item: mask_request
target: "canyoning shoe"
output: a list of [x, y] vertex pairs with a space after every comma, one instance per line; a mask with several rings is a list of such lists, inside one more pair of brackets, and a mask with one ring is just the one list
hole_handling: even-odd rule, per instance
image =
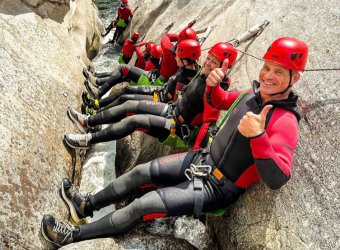
[[90, 129], [90, 128], [87, 124], [87, 122], [89, 115], [85, 115], [78, 112], [74, 109], [71, 107], [69, 107], [67, 111], [68, 116], [75, 124], [79, 130], [79, 131], [83, 133], [87, 133]]
[[83, 91], [82, 95], [82, 99], [83, 103], [84, 104], [90, 108], [93, 108], [97, 110], [100, 108], [99, 105], [99, 100], [97, 99], [93, 99], [90, 94], [86, 91]]
[[100, 99], [99, 96], [99, 89], [95, 87], [90, 85], [89, 81], [86, 78], [84, 81], [84, 84], [89, 94], [95, 99]]
[[93, 217], [93, 213], [92, 211], [88, 212], [89, 208], [91, 207], [90, 198], [90, 193], [85, 196], [81, 195], [69, 179], [65, 178], [64, 178], [62, 182], [62, 184], [61, 191], [63, 200], [67, 203], [73, 221], [78, 224], [81, 223], [81, 219], [85, 218], [89, 216]]
[[44, 238], [48, 241], [59, 247], [75, 242], [75, 239], [79, 238], [80, 232], [80, 231], [79, 227], [74, 226], [70, 224], [67, 222], [63, 222], [59, 221], [56, 219], [51, 215], [47, 214], [48, 215], [44, 215], [41, 224], [41, 232]]
[[86, 79], [90, 78], [89, 77], [89, 72], [87, 68], [83, 68], [83, 72], [82, 70], [83, 75], [85, 78]]
[[67, 134], [64, 136], [64, 140], [67, 145], [72, 148], [79, 149], [89, 149], [91, 146], [90, 140], [88, 139], [90, 134]]
[[87, 105], [83, 104], [82, 103], [81, 108], [82, 114], [89, 115], [95, 115], [97, 112], [98, 111], [92, 108], [89, 108]]

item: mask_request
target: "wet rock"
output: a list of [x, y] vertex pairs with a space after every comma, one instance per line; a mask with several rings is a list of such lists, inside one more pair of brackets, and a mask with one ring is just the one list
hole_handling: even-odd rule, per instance
[[[0, 140], [0, 206], [0, 239], [3, 249], [42, 249], [45, 243], [38, 235], [43, 214], [50, 213], [61, 219], [67, 219], [67, 211], [59, 196], [58, 190], [63, 177], [72, 177], [73, 168], [71, 156], [62, 143], [63, 136], [65, 132], [77, 131], [66, 115], [66, 107], [75, 106], [79, 103], [82, 87], [82, 75], [81, 71], [88, 59], [84, 62], [78, 58], [82, 50], [86, 55], [86, 46], [77, 48], [67, 27], [67, 22], [61, 23], [49, 18], [43, 18], [31, 9], [35, 7], [16, 0], [6, 0], [0, 2], [0, 88], [2, 96], [0, 102], [0, 123], [1, 127]], [[90, 16], [96, 17], [96, 9], [85, 1], [77, 1]], [[73, 23], [81, 23], [80, 29], [87, 30], [89, 36], [94, 37], [96, 31], [81, 25], [87, 25], [85, 19]], [[67, 3], [61, 4], [66, 9], [70, 9]], [[82, 40], [87, 39], [85, 32]]]

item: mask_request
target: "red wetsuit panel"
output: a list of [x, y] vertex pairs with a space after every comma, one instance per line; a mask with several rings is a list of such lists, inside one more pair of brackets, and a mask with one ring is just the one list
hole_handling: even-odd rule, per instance
[[160, 75], [164, 77], [166, 80], [176, 73], [179, 68], [177, 65], [175, 58], [175, 53], [170, 50], [170, 48], [174, 45], [172, 42], [178, 41], [178, 35], [174, 34], [166, 34], [162, 36], [161, 41], [161, 46], [163, 51], [162, 62], [161, 60], [160, 71]]
[[133, 54], [136, 48], [136, 44], [130, 39], [126, 39], [124, 43], [121, 51], [123, 54], [124, 55], [128, 57], [132, 57]]
[[118, 7], [118, 19], [125, 19], [123, 20], [128, 21], [129, 17], [131, 17], [132, 19], [133, 15], [132, 12], [129, 6], [125, 6], [127, 7]]
[[135, 65], [137, 67], [143, 69], [145, 68], [145, 60], [144, 55], [141, 49], [139, 48], [141, 47], [136, 47], [136, 48], [135, 52], [136, 50], [137, 59]]
[[204, 109], [202, 117], [202, 124], [199, 131], [193, 147], [194, 150], [199, 149], [202, 141], [207, 135], [209, 127], [211, 123], [216, 123], [217, 120], [220, 112], [220, 110], [212, 107], [208, 104], [206, 96], [206, 94], [205, 93], [203, 97], [204, 105]]
[[145, 71], [149, 71], [157, 68], [157, 64], [156, 66], [151, 60], [148, 60], [145, 65]]

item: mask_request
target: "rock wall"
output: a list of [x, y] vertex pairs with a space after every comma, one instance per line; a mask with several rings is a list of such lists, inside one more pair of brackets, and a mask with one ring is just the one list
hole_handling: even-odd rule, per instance
[[[340, 82], [338, 71], [314, 71], [305, 73], [294, 89], [300, 97], [299, 105], [304, 117], [300, 123], [300, 142], [297, 149], [291, 181], [279, 191], [272, 191], [262, 183], [254, 186], [241, 198], [239, 202], [230, 208], [225, 216], [216, 219], [208, 218], [208, 223], [218, 240], [218, 245], [223, 249], [335, 249], [340, 247], [338, 233], [340, 228], [339, 217], [339, 187], [340, 165], [338, 132], [340, 127]], [[291, 36], [299, 38], [309, 44], [310, 54], [307, 69], [332, 68], [339, 68], [339, 10], [337, 1], [333, 0], [321, 2], [316, 0], [306, 1], [231, 0], [227, 1], [182, 0], [166, 1], [138, 0], [133, 3], [141, 6], [135, 14], [132, 24], [132, 31], [138, 31], [142, 34], [147, 34], [145, 41], [158, 41], [164, 32], [177, 32], [194, 18], [198, 20], [193, 28], [198, 28], [213, 24], [218, 25], [204, 44], [203, 49], [207, 49], [217, 42], [231, 40], [252, 26], [267, 19], [272, 23], [248, 48], [246, 44], [239, 48], [259, 58], [263, 55], [272, 41], [281, 36]], [[233, 80], [232, 90], [248, 89], [252, 80], [257, 78], [262, 62], [250, 56], [243, 56], [231, 75]], [[202, 59], [206, 56], [207, 50], [203, 51]]]
[[[80, 102], [80, 93], [83, 88], [81, 70], [95, 54], [98, 48], [100, 23], [90, 0], [63, 1], [3, 0], [0, 4], [0, 88], [2, 95], [0, 102], [0, 123], [2, 127], [0, 137], [0, 227], [0, 248], [38, 249], [45, 248], [45, 242], [38, 237], [42, 215], [49, 212], [61, 219], [66, 217], [66, 210], [57, 192], [62, 178], [68, 175], [72, 177], [72, 159], [61, 143], [64, 132], [76, 130], [65, 114], [66, 107]], [[215, 235], [215, 247], [225, 249], [339, 249], [339, 180], [338, 132], [340, 127], [339, 78], [337, 71], [305, 72], [295, 90], [300, 96], [300, 106], [304, 116], [300, 124], [300, 143], [297, 149], [292, 180], [279, 191], [271, 191], [262, 183], [254, 186], [234, 205], [228, 209], [225, 216], [215, 219], [208, 218], [208, 224]], [[164, 32], [177, 32], [194, 18], [198, 20], [194, 29], [214, 24], [218, 25], [204, 44], [205, 49], [220, 41], [228, 41], [255, 24], [266, 19], [272, 24], [248, 47], [244, 45], [239, 48], [260, 58], [273, 40], [281, 36], [292, 36], [300, 38], [309, 44], [310, 52], [308, 68], [339, 68], [339, 9], [335, 0], [324, 2], [314, 0], [304, 1], [228, 0], [224, 1], [184, 0], [135, 0], [131, 6], [141, 5], [131, 24], [132, 29], [147, 35], [145, 40], [158, 41]], [[243, 56], [232, 74], [234, 90], [249, 88], [251, 80], [256, 79], [261, 62], [249, 56]], [[133, 163], [149, 160], [157, 154], [167, 152], [148, 145], [149, 138], [142, 148], [132, 151]], [[87, 243], [71, 245], [69, 249], [96, 248], [120, 247], [110, 240], [98, 240]], [[143, 240], [142, 235], [129, 242], [119, 242], [121, 246], [132, 246], [136, 240]], [[146, 238], [143, 243], [146, 248], [151, 240]], [[169, 248], [176, 246], [164, 239]], [[201, 58], [206, 57], [206, 49]], [[188, 248], [184, 243], [183, 249]]]
[[62, 1], [34, 1], [2, 0], [0, 4], [0, 88], [2, 96], [0, 102], [0, 124], [1, 128], [0, 141], [0, 249], [39, 249], [46, 248], [45, 241], [39, 238], [40, 222], [43, 214], [50, 213], [66, 220], [67, 210], [59, 196], [58, 190], [63, 177], [68, 176], [72, 178], [74, 168], [70, 154], [65, 149], [62, 143], [63, 134], [67, 131], [77, 131], [68, 119], [66, 113], [66, 108], [71, 105], [79, 104], [83, 78], [80, 70], [90, 62], [87, 56], [97, 49], [95, 41], [99, 39], [100, 21], [97, 16], [97, 11], [90, 0]]

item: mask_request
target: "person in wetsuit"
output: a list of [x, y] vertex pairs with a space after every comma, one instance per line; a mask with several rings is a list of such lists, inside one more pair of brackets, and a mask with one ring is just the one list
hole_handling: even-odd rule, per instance
[[[89, 132], [90, 128], [97, 125], [113, 123], [107, 128], [98, 132], [83, 134], [67, 134], [64, 139], [67, 145], [74, 148], [89, 148], [92, 144], [107, 141], [119, 139], [128, 135], [137, 130], [140, 130], [154, 137], [158, 138], [160, 142], [174, 146], [187, 146], [187, 140], [191, 137], [192, 141], [194, 140], [195, 132], [199, 129], [198, 138], [195, 143], [194, 148], [199, 148], [206, 142], [205, 137], [208, 133], [209, 127], [214, 126], [218, 117], [219, 111], [209, 106], [204, 95], [206, 77], [214, 67], [218, 67], [221, 62], [217, 57], [212, 61], [213, 53], [209, 54], [205, 62], [201, 74], [197, 74], [198, 70], [198, 66], [196, 62], [200, 55], [200, 43], [196, 40], [189, 39], [181, 42], [176, 49], [176, 60], [179, 65], [186, 65], [186, 70], [182, 72], [186, 75], [186, 78], [178, 78], [176, 84], [176, 88], [181, 88], [193, 78], [195, 74], [196, 76], [192, 81], [185, 89], [181, 98], [175, 104], [168, 104], [159, 102], [130, 100], [125, 102], [121, 105], [116, 106], [92, 116], [86, 116], [81, 114], [69, 107], [68, 114], [71, 120], [76, 124], [80, 131], [84, 133]], [[233, 58], [236, 58], [237, 51], [230, 45], [223, 48], [227, 55], [233, 54]], [[226, 87], [229, 87], [229, 80], [226, 80]], [[175, 87], [171, 94], [175, 95]]]
[[[92, 85], [87, 81], [84, 82], [86, 88], [89, 94], [95, 99], [99, 99], [106, 93], [114, 86], [119, 83], [126, 81], [131, 81], [138, 85], [143, 85], [162, 86], [178, 69], [175, 58], [175, 43], [171, 42], [172, 40], [181, 42], [187, 39], [197, 39], [196, 32], [190, 28], [186, 28], [180, 32], [179, 35], [175, 34], [166, 34], [162, 37], [161, 41], [162, 53], [163, 53], [159, 69], [151, 70], [147, 71], [136, 67], [125, 64], [118, 65], [120, 66], [114, 71], [110, 77], [106, 78], [95, 79], [95, 84], [99, 86]], [[161, 75], [162, 77], [158, 77]]]
[[126, 39], [122, 47], [118, 60], [119, 64], [128, 64], [130, 61], [132, 57], [134, 52], [136, 51], [137, 47], [139, 47], [143, 46], [147, 44], [147, 42], [137, 43], [138, 39], [139, 39], [140, 35], [138, 32], [134, 32], [131, 37]]
[[82, 196], [67, 178], [62, 181], [63, 198], [70, 207], [72, 218], [76, 220], [83, 217], [91, 216], [93, 211], [124, 199], [132, 191], [142, 185], [149, 184], [162, 187], [147, 193], [126, 206], [111, 213], [99, 220], [85, 225], [73, 226], [66, 222], [59, 221], [51, 215], [44, 215], [41, 228], [43, 237], [57, 245], [64, 245], [74, 242], [97, 238], [111, 237], [123, 234], [139, 223], [155, 218], [167, 216], [179, 216], [194, 213], [197, 217], [203, 212], [224, 208], [233, 203], [243, 194], [248, 187], [261, 179], [272, 189], [279, 189], [290, 179], [294, 153], [298, 140], [298, 123], [300, 116], [296, 110], [297, 104], [297, 97], [290, 88], [300, 79], [300, 72], [304, 71], [308, 54], [308, 48], [305, 43], [297, 39], [289, 37], [283, 37], [274, 41], [263, 57], [265, 61], [263, 66], [259, 73], [259, 81], [254, 85], [254, 90], [243, 93], [239, 92], [226, 92], [219, 85], [225, 74], [225, 62], [224, 67], [213, 70], [207, 79], [206, 93], [214, 107], [229, 108], [233, 101], [237, 101], [225, 124], [219, 131], [209, 147], [205, 150], [194, 151], [161, 157], [145, 164], [141, 164], [116, 179], [104, 189], [93, 195]]
[[112, 21], [112, 23], [107, 29], [106, 27], [106, 32], [104, 36], [107, 35], [110, 30], [114, 27], [116, 27], [113, 38], [111, 42], [112, 43], [114, 44], [124, 31], [132, 18], [133, 18], [133, 13], [131, 9], [128, 4], [128, 0], [122, 0], [121, 3], [121, 4], [118, 8], [117, 13], [118, 11], [118, 15], [116, 19], [117, 20]]

